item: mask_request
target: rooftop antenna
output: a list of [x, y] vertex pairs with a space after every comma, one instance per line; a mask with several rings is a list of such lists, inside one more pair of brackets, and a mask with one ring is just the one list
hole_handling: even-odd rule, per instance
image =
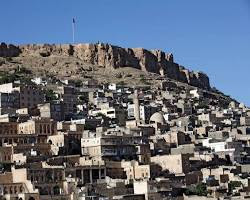
[[75, 42], [75, 18], [73, 18], [72, 21], [72, 39], [74, 45]]

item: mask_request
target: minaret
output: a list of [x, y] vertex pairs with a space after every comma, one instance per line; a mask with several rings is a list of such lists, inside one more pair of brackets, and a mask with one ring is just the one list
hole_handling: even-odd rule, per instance
[[134, 96], [133, 100], [134, 106], [134, 116], [137, 123], [141, 122], [140, 121], [140, 108], [138, 96], [138, 91], [136, 90], [134, 90]]

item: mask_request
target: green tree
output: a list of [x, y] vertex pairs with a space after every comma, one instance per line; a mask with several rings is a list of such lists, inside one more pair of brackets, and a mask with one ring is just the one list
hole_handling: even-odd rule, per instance
[[52, 101], [57, 99], [56, 95], [53, 90], [46, 90], [45, 95], [46, 101]]
[[76, 80], [75, 82], [74, 80], [75, 87], [82, 87], [83, 86], [83, 82], [80, 80]]
[[15, 82], [13, 81], [17, 80], [17, 76], [14, 74], [1, 74], [0, 77], [0, 84], [8, 83], [11, 82]]
[[194, 195], [203, 196], [207, 196], [208, 193], [206, 184], [204, 183], [199, 183], [201, 184], [197, 184], [194, 188], [188, 188], [185, 192], [186, 195]]
[[231, 192], [237, 187], [241, 187], [242, 183], [239, 181], [231, 181], [228, 185], [228, 189], [229, 193], [233, 193]]

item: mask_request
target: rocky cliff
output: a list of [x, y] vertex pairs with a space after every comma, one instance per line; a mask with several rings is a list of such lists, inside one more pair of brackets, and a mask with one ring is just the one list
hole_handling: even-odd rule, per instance
[[3, 43], [0, 46], [0, 57], [8, 57], [27, 56], [27, 55], [47, 57], [54, 56], [69, 56], [78, 58], [87, 63], [112, 69], [127, 67], [137, 68], [146, 72], [150, 72], [160, 74], [173, 79], [190, 84], [191, 85], [210, 90], [210, 85], [208, 76], [201, 72], [196, 72], [190, 71], [184, 67], [174, 62], [173, 54], [167, 54], [159, 50], [148, 50], [141, 48], [123, 48], [116, 46], [101, 43], [95, 44], [83, 44], [69, 45], [65, 44], [61, 45], [47, 44], [37, 45], [39, 44], [23, 45], [17, 46], [11, 45], [7, 45]]
[[6, 43], [1, 43], [0, 46], [0, 57], [14, 57], [19, 56], [19, 55], [21, 52], [20, 48], [16, 46], [9, 44], [11, 45], [4, 44]]

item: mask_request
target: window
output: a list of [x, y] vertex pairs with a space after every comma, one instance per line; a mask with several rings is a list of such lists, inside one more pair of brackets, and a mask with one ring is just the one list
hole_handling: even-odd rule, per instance
[[17, 194], [17, 188], [18, 187], [14, 186], [14, 193]]
[[4, 187], [4, 189], [3, 193], [6, 194], [8, 193], [7, 187]]
[[50, 125], [47, 125], [47, 133], [50, 133]]
[[42, 125], [40, 123], [40, 133], [42, 133]]

